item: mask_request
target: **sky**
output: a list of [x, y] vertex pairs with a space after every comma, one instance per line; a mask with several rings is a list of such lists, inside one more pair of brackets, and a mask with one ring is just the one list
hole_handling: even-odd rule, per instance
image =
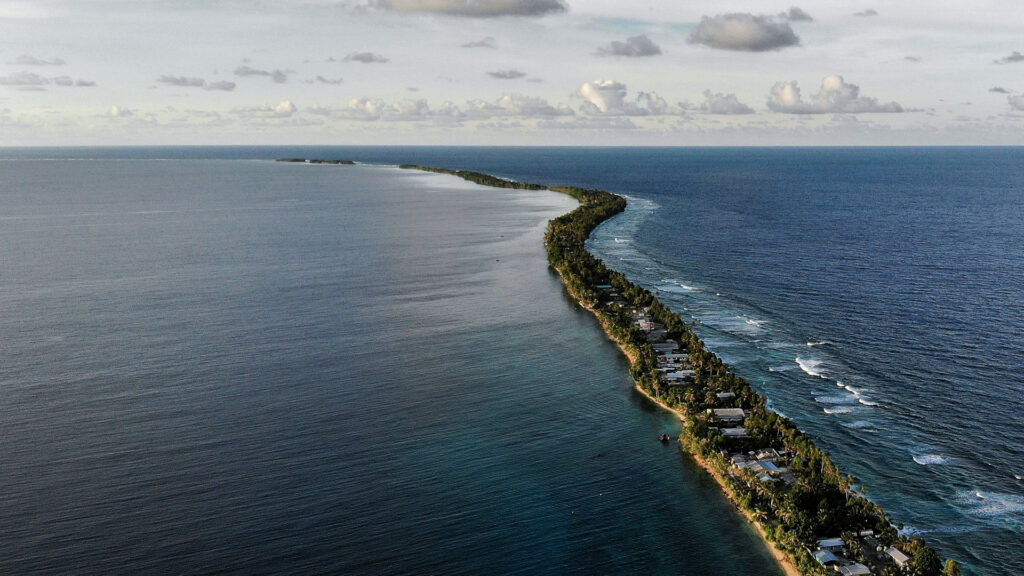
[[743, 0], [277, 0], [0, 0], [0, 146], [233, 144], [444, 145], [1024, 145], [1024, 5], [1018, 0], [933, 0], [756, 2]]

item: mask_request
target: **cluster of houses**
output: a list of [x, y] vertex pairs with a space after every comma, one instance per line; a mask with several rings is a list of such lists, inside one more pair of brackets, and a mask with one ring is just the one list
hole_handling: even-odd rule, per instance
[[[817, 549], [811, 551], [814, 558], [823, 566], [832, 568], [844, 576], [866, 576], [880, 573], [885, 566], [893, 564], [902, 570], [912, 559], [896, 547], [883, 547], [875, 537], [872, 530], [855, 533], [855, 541], [865, 564], [845, 558], [853, 551], [842, 538], [828, 538], [817, 541]], [[657, 367], [668, 386], [686, 386], [695, 383], [695, 372], [689, 367], [687, 351], [677, 342], [668, 338], [665, 326], [653, 321], [647, 310], [626, 308], [633, 316], [635, 324], [646, 334], [647, 340], [658, 354]], [[729, 472], [735, 476], [752, 472], [759, 481], [789, 485], [796, 483], [796, 477], [788, 466], [791, 456], [787, 451], [770, 448], [726, 453], [732, 464]], [[748, 438], [744, 423], [747, 415], [743, 409], [736, 406], [736, 395], [732, 392], [717, 392], [715, 396], [715, 408], [708, 408], [707, 415], [714, 428], [725, 438], [738, 439]], [[612, 286], [598, 286], [611, 303], [623, 306], [625, 301], [611, 290]]]
[[856, 533], [854, 542], [860, 549], [866, 564], [850, 560], [844, 557], [848, 552], [849, 546], [847, 542], [840, 538], [830, 538], [819, 540], [817, 544], [817, 550], [813, 551], [814, 559], [824, 567], [830, 567], [844, 576], [868, 576], [879, 573], [884, 566], [892, 564], [901, 569], [907, 568], [912, 559], [896, 547], [883, 547], [875, 537], [873, 531], [867, 530]]

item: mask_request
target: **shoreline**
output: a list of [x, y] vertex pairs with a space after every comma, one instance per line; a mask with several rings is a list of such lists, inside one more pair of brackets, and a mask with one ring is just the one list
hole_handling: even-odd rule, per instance
[[[919, 537], [900, 536], [891, 518], [879, 505], [864, 498], [852, 476], [848, 476], [789, 419], [767, 408], [767, 400], [709, 349], [692, 328], [648, 290], [631, 282], [624, 274], [610, 268], [588, 251], [585, 243], [600, 224], [626, 210], [625, 198], [602, 190], [521, 182], [478, 172], [403, 164], [398, 167], [451, 175], [485, 186], [530, 190], [549, 190], [571, 196], [580, 203], [579, 207], [548, 222], [544, 243], [550, 268], [556, 270], [569, 297], [593, 314], [604, 332], [630, 361], [629, 373], [637, 389], [655, 403], [678, 416], [683, 425], [679, 440], [682, 449], [718, 482], [723, 494], [754, 528], [781, 570], [788, 576], [823, 576], [844, 565], [861, 574], [885, 574], [905, 565], [919, 576], [959, 575], [961, 566], [952, 560], [945, 561]], [[828, 563], [819, 556], [837, 541], [842, 545]]]
[[[737, 504], [735, 495], [725, 482], [722, 476], [714, 470], [706, 460], [680, 446], [681, 451], [689, 457], [715, 480], [735, 511], [741, 515], [754, 529], [782, 571], [787, 576], [803, 576], [792, 560], [784, 551], [777, 548], [774, 543], [768, 538], [768, 534], [752, 515]], [[649, 400], [661, 408], [675, 415], [685, 424], [687, 420], [683, 413], [666, 405], [638, 385], [634, 385], [634, 389], [641, 393]]]
[[[681, 452], [688, 457], [715, 480], [723, 494], [729, 502], [733, 509], [737, 513], [755, 530], [765, 547], [775, 560], [778, 566], [785, 576], [803, 576], [790, 556], [780, 549], [768, 538], [768, 534], [752, 514], [737, 504], [736, 495], [725, 482], [722, 476], [712, 467], [708, 461], [687, 449], [681, 442], [682, 435], [677, 440]], [[676, 416], [685, 427], [687, 420], [686, 414], [669, 406], [634, 382], [633, 388], [658, 407]], [[600, 321], [600, 317], [592, 307], [585, 305], [580, 305], [595, 317], [607, 337], [616, 344], [622, 354], [630, 361], [631, 365], [636, 361], [621, 343], [611, 336]]]

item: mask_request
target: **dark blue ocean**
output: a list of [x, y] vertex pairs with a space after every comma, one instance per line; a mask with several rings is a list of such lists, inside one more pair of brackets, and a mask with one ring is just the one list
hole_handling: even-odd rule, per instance
[[682, 313], [714, 349], [820, 443], [907, 532], [919, 535], [977, 575], [1024, 574], [1019, 548], [1024, 538], [1024, 283], [1024, 148], [731, 149], [421, 148], [0, 149], [0, 291], [4, 432], [0, 444], [5, 501], [0, 510], [0, 573], [478, 573], [771, 574], [771, 558], [706, 477], [676, 450], [652, 439], [679, 426], [632, 392], [623, 360], [586, 314], [574, 307], [544, 264], [540, 241], [545, 220], [572, 207], [558, 195], [480, 189], [449, 177], [404, 173], [390, 168], [284, 165], [262, 161], [283, 156], [350, 158], [367, 164], [417, 163], [479, 170], [523, 180], [604, 188], [630, 197], [630, 209], [597, 231], [590, 248]]

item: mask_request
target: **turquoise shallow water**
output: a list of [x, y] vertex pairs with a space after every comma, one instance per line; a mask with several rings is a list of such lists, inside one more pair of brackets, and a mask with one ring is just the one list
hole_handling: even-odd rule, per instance
[[453, 178], [378, 167], [314, 167], [245, 160], [21, 160], [0, 161], [0, 242], [3, 364], [0, 409], [6, 424], [0, 445], [6, 500], [0, 512], [0, 572], [23, 574], [320, 574], [594, 574], [771, 574], [776, 571], [763, 547], [703, 474], [657, 434], [678, 432], [678, 423], [632, 391], [624, 360], [587, 314], [568, 301], [544, 261], [541, 239], [546, 220], [573, 207], [570, 199], [551, 193], [482, 189]]

